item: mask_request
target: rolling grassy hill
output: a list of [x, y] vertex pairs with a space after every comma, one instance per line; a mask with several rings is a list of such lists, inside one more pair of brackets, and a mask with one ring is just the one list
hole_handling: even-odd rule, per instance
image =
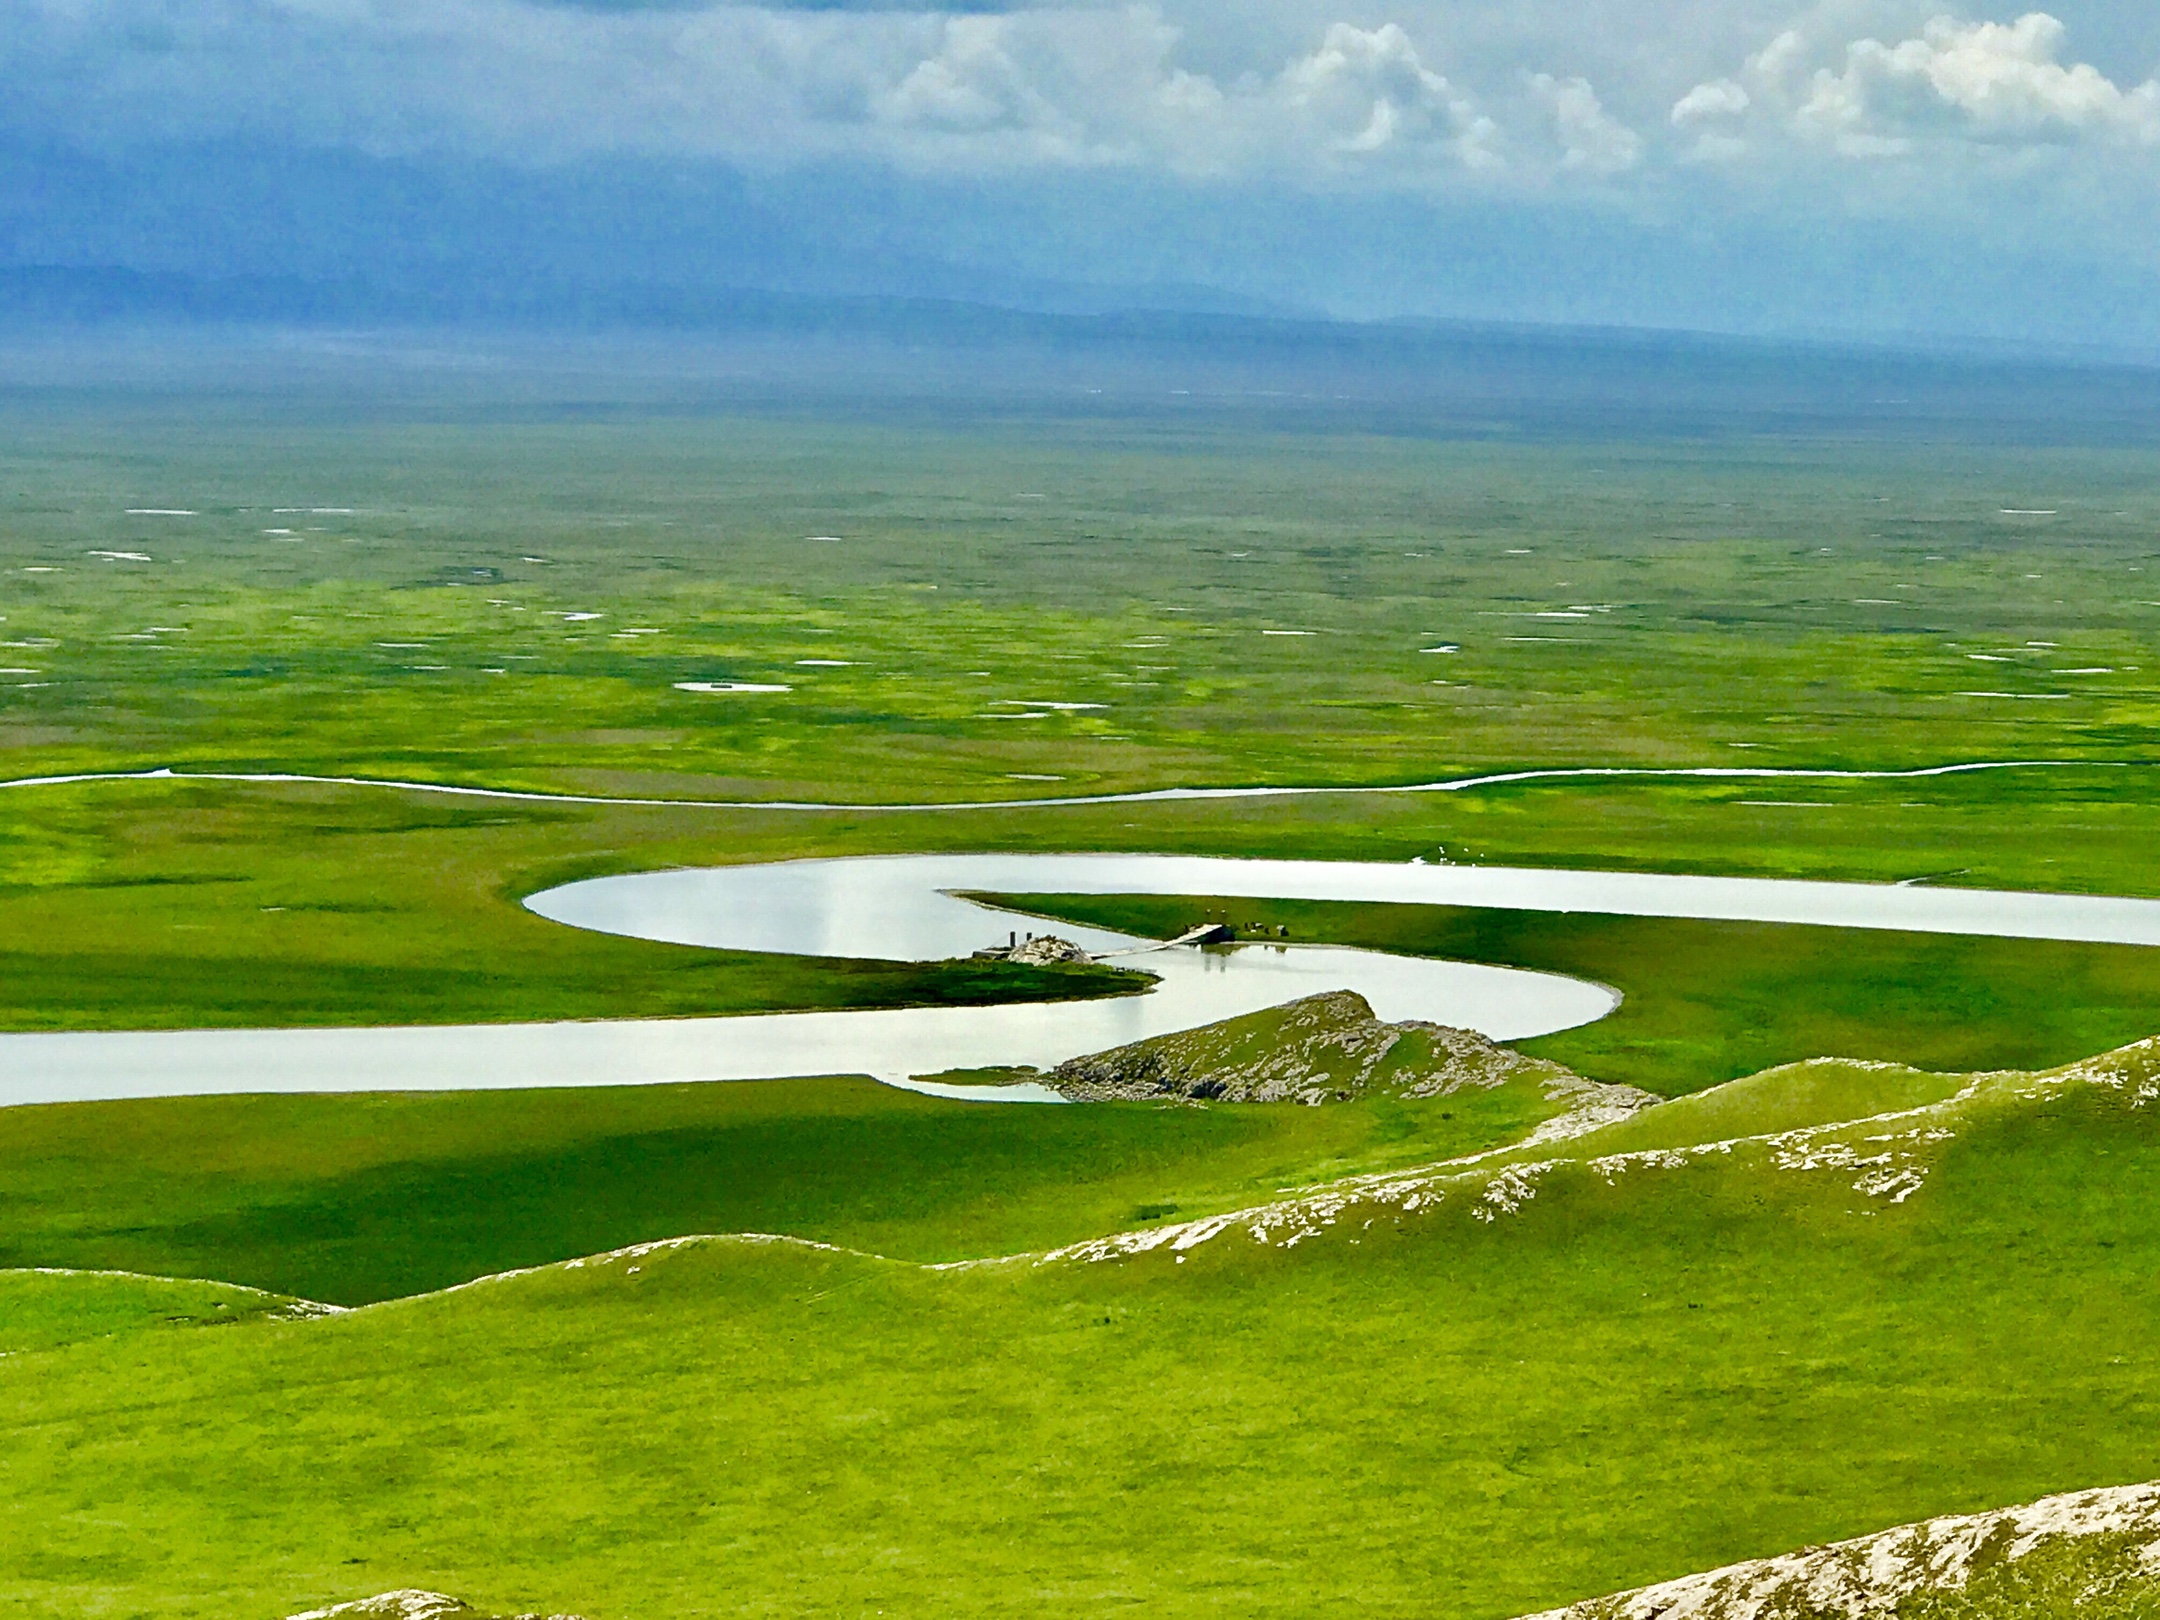
[[[458, 1592], [485, 1609], [572, 1608], [596, 1618], [811, 1612], [991, 1614], [1050, 1604], [1068, 1612], [1508, 1615], [1882, 1525], [2160, 1474], [2160, 1054], [2142, 1047], [2050, 1076], [1992, 1075], [1951, 1089], [1896, 1070], [1810, 1065], [1686, 1104], [1672, 1141], [1644, 1138], [1658, 1111], [1517, 1163], [1396, 1172], [1285, 1202], [1240, 1221], [1156, 1224], [1054, 1257], [937, 1268], [789, 1239], [719, 1236], [639, 1249], [319, 1319], [199, 1329], [116, 1304], [103, 1334], [0, 1358], [0, 1599], [26, 1615], [262, 1616], [405, 1584]], [[1903, 1113], [1803, 1130], [1807, 1116], [1881, 1104]], [[1119, 1109], [1012, 1110], [1014, 1119], [1118, 1118]], [[1350, 1107], [1278, 1111], [1298, 1120], [1355, 1119]], [[55, 1282], [9, 1275], [4, 1299]]]
[[0, 1265], [98, 1267], [221, 1278], [351, 1306], [690, 1231], [774, 1231], [913, 1261], [940, 1262], [1056, 1246], [1122, 1227], [1213, 1213], [1272, 1198], [1284, 1187], [1495, 1148], [1561, 1110], [1534, 1081], [1417, 1102], [1386, 1098], [1324, 1108], [1199, 1108], [1145, 1104], [1027, 1107], [942, 1102], [859, 1079], [838, 1079], [535, 1091], [189, 1098], [0, 1110]]

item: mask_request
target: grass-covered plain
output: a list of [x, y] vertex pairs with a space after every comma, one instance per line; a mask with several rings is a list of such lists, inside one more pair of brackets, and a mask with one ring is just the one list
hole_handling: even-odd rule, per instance
[[[1541, 1047], [1590, 1074], [1690, 1094], [1569, 1151], [1657, 1157], [1529, 1172], [1521, 1148], [1414, 1211], [1376, 1196], [1295, 1246], [1229, 1233], [1100, 1263], [962, 1262], [1180, 1222], [1514, 1140], [1540, 1113], [1516, 1092], [1312, 1108], [997, 1108], [896, 1094], [857, 1080], [418, 1097], [220, 1098], [1, 1112], [0, 1607], [39, 1618], [260, 1617], [406, 1584], [597, 1619], [806, 1613], [1507, 1614], [1898, 1522], [2160, 1473], [2160, 1139], [2144, 1092], [2002, 1081], [1968, 1099], [1933, 1069], [2063, 1060], [2160, 1028], [2154, 952], [1608, 919], [1240, 904], [1319, 937], [1583, 972], [1629, 992], [1619, 1016]], [[589, 399], [298, 399], [63, 388], [0, 396], [0, 778], [164, 766], [312, 772], [661, 797], [908, 803], [1220, 783], [1402, 783], [1528, 765], [1913, 767], [1984, 758], [2083, 760], [2077, 767], [1902, 780], [1571, 781], [1432, 795], [914, 813], [456, 802], [374, 789], [163, 781], [0, 789], [0, 1029], [632, 1016], [1090, 993], [1102, 977], [745, 957], [574, 933], [516, 903], [567, 878], [669, 865], [922, 849], [1097, 849], [1621, 867], [2159, 894], [2160, 458], [2142, 421], [2078, 447], [1965, 422], [1887, 434], [1842, 419], [1546, 434], [1510, 422], [1202, 409], [840, 411]], [[1933, 1107], [1925, 1120], [1700, 1155], [1675, 1149], [1883, 1111]], [[765, 1231], [587, 1263], [554, 1262], [697, 1232]], [[1833, 1052], [1922, 1067], [1800, 1062], [1706, 1091], [1719, 1078]], [[1112, 901], [1122, 917], [1190, 921], [1175, 903]], [[290, 1320], [288, 1293], [366, 1308]]]
[[[935, 1269], [781, 1242], [730, 1240], [648, 1251], [318, 1320], [112, 1335], [0, 1359], [0, 1477], [7, 1485], [0, 1595], [26, 1615], [258, 1616], [403, 1584], [455, 1591], [490, 1609], [573, 1608], [601, 1619], [805, 1610], [985, 1614], [1050, 1603], [1070, 1612], [1505, 1615], [1884, 1525], [2160, 1473], [2160, 1324], [2147, 1280], [2160, 1253], [2160, 1154], [2149, 1052], [2113, 1064], [2122, 1085], [1995, 1082], [1923, 1119], [1818, 1134], [1805, 1155], [1770, 1145], [1599, 1169], [1561, 1164], [1498, 1204], [1465, 1182], [1416, 1212], [1373, 1202], [1295, 1246], [1242, 1233], [1117, 1261]], [[1859, 1190], [1886, 1129], [1922, 1184]], [[1788, 1123], [1809, 1106], [1768, 1092], [1738, 1111]]]
[[[2084, 449], [1959, 423], [1868, 439], [1831, 420], [1674, 434], [1501, 429], [1485, 418], [1150, 408], [829, 410], [719, 398], [656, 405], [578, 378], [569, 394], [393, 398], [63, 390], [0, 393], [0, 777], [171, 765], [390, 776], [681, 798], [994, 799], [1188, 783], [1407, 782], [1517, 765], [1920, 766], [1971, 758], [2072, 758], [2133, 764], [1918, 780], [1564, 783], [1431, 796], [912, 815], [800, 814], [465, 803], [173, 783], [0, 791], [0, 1028], [493, 1020], [969, 1000], [1109, 988], [984, 970], [748, 960], [564, 933], [518, 912], [514, 899], [560, 878], [656, 865], [906, 849], [1139, 849], [1683, 869], [2155, 893], [2157, 671], [2160, 457], [2118, 423]], [[2063, 957], [2040, 948], [2001, 952], [2003, 1061], [2042, 1061], [2137, 1033], [2138, 973], [2070, 968], [2071, 1009], [2023, 1030], [2027, 986], [2059, 977]], [[1944, 964], [1895, 953], [1880, 970], [1803, 951], [1780, 968], [1748, 955], [1755, 1018], [1822, 966], [1833, 997], [1879, 985], [1899, 1005], [1867, 1051], [1956, 1065], [1992, 1060], [1910, 987]], [[1596, 1059], [1699, 1082], [1809, 1052], [1711, 1011], [1599, 1032]], [[1641, 960], [1711, 973], [1716, 950], [1672, 934]], [[786, 693], [685, 693], [676, 681], [787, 685]], [[1509, 947], [1594, 957], [1612, 947], [1519, 937]]]
[[[812, 415], [714, 406], [697, 411], [335, 405], [2, 397], [0, 742], [13, 774], [120, 765], [211, 764], [567, 786], [898, 801], [1171, 783], [1415, 780], [1481, 764], [1932, 764], [1949, 757], [2144, 757], [2160, 725], [2159, 488], [2151, 449], [1859, 440], [1833, 426], [1781, 438], [1595, 439], [1319, 424], [1294, 432], [1229, 413]], [[741, 681], [790, 691], [719, 695], [677, 691], [677, 681]]]

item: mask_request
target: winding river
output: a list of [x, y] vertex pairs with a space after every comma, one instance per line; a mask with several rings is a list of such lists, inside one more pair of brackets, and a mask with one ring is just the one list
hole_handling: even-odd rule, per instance
[[[1148, 994], [1088, 1002], [770, 1014], [722, 1018], [409, 1028], [0, 1035], [0, 1104], [196, 1093], [581, 1085], [857, 1073], [945, 1093], [912, 1078], [958, 1068], [1052, 1064], [1063, 1058], [1337, 988], [1358, 989], [1384, 1018], [1423, 1017], [1514, 1040], [1594, 1021], [1618, 1003], [1609, 989], [1560, 976], [1322, 946], [1246, 945], [1227, 950], [1158, 949], [1122, 935], [1058, 925], [1056, 932], [1161, 977]], [[1026, 921], [958, 898], [950, 892], [1151, 894], [1435, 904], [1752, 921], [2160, 945], [2160, 901], [2051, 894], [1645, 874], [1144, 855], [990, 855], [871, 856], [659, 872], [577, 882], [531, 897], [532, 911], [571, 927], [702, 946], [900, 960], [942, 959], [1003, 938]], [[1046, 1102], [1053, 1094], [1026, 1086], [955, 1093]]]

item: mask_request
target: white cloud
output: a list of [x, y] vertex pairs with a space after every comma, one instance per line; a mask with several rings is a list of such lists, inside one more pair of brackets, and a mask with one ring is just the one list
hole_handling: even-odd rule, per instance
[[2010, 22], [1967, 21], [1940, 14], [1903, 39], [1864, 37], [1840, 43], [1798, 27], [1781, 32], [1734, 77], [1698, 83], [1672, 107], [1673, 126], [1695, 137], [1697, 155], [1734, 157], [1767, 134], [1791, 137], [1856, 158], [1890, 158], [1962, 148], [1994, 151], [2089, 142], [2160, 146], [2160, 81], [2149, 80], [2125, 90], [2089, 63], [2060, 61], [2066, 30], [2056, 17], [2035, 11]]
[[2160, 86], [2150, 81], [2126, 93], [2085, 62], [2065, 67], [2055, 60], [2065, 28], [2049, 14], [2031, 13], [2012, 23], [1960, 24], [1946, 17], [1930, 21], [1920, 36], [1889, 45], [1867, 38], [1849, 47], [1842, 73], [1819, 72], [1798, 118], [1818, 124], [1836, 140], [1882, 138], [1884, 133], [1933, 124], [1939, 114], [1956, 114], [1973, 134], [1988, 138], [2059, 137], [2066, 134], [2099, 133], [2150, 142], [2160, 139]]
[[[1549, 193], [1555, 186], [1612, 191], [1691, 158], [1827, 173], [1821, 153], [1886, 160], [1971, 158], [1974, 173], [2010, 155], [2091, 150], [2089, 173], [2122, 148], [2160, 148], [2160, 83], [2118, 81], [2072, 52], [2062, 24], [2040, 12], [2003, 22], [1929, 16], [1928, 0], [1828, 0], [1779, 27], [1781, 0], [1671, 0], [1619, 0], [1591, 26], [1564, 0], [1516, 0], [1527, 19], [1512, 55], [1498, 46], [1499, 0], [1398, 0], [1402, 20], [1340, 20], [1344, 0], [1268, 0], [1212, 23], [1203, 0], [1063, 7], [970, 14], [699, 5], [610, 9], [519, 0], [0, 0], [0, 128], [117, 152], [136, 141], [232, 136], [396, 156], [458, 153], [537, 164], [613, 155], [733, 162], [758, 169], [825, 162], [879, 162], [939, 176], [1082, 168], [1289, 185]], [[1613, 15], [1639, 21], [1635, 55], [1616, 51]], [[1737, 15], [1764, 44], [1732, 68]]]
[[1549, 107], [1556, 137], [1562, 149], [1561, 167], [1604, 176], [1614, 175], [1634, 167], [1642, 156], [1642, 139], [1607, 113], [1589, 83], [1580, 77], [1561, 80], [1540, 72], [1529, 80], [1534, 94]]
[[1061, 122], [1055, 110], [1035, 91], [1003, 45], [1001, 20], [985, 17], [960, 17], [946, 23], [946, 37], [937, 53], [916, 63], [903, 79], [876, 97], [878, 115], [887, 122], [956, 130], [977, 130]]
[[1266, 98], [1277, 102], [1336, 154], [1373, 154], [1418, 149], [1449, 153], [1471, 168], [1498, 167], [1498, 128], [1439, 74], [1427, 68], [1404, 30], [1391, 22], [1371, 31], [1340, 21], [1328, 29], [1319, 50], [1286, 66]]
[[1247, 74], [1227, 84], [1176, 64], [1181, 35], [1150, 11], [980, 15], [940, 19], [931, 51], [864, 93], [869, 124], [852, 132], [828, 125], [825, 137], [856, 140], [864, 150], [917, 162], [1005, 167], [1039, 163], [1146, 166], [1186, 175], [1273, 175], [1294, 178], [1371, 174], [1403, 181], [1499, 167], [1499, 128], [1424, 61], [1404, 30], [1391, 24], [1369, 30], [1338, 23], [1326, 28], [1318, 46], [1267, 75]]
[[745, 6], [607, 9], [504, 0], [13, 0], [0, 41], [0, 123], [116, 152], [133, 141], [248, 136], [395, 156], [458, 152], [541, 163], [612, 154], [737, 161], [757, 166], [862, 158], [947, 174], [1122, 165], [1176, 175], [1427, 187], [1473, 177], [1609, 176], [1639, 163], [1643, 147], [1582, 77], [1528, 76], [1535, 95], [1492, 106], [1450, 78], [1400, 23], [1316, 22], [1300, 47], [1260, 65], [1196, 67], [1186, 60], [1187, 34], [1152, 7], [1039, 9], [968, 15], [905, 11], [802, 11]]
[[1721, 79], [1698, 84], [1676, 103], [1671, 112], [1670, 121], [1675, 127], [1686, 128], [1712, 120], [1735, 117], [1747, 111], [1753, 102], [1745, 88], [1731, 79]]

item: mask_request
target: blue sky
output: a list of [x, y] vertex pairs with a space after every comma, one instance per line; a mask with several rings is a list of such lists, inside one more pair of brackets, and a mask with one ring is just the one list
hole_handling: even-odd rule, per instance
[[2065, 0], [2031, 14], [1889, 0], [1399, 0], [1192, 0], [931, 13], [898, 4], [764, 7], [514, 0], [0, 0], [0, 264], [116, 265], [197, 276], [362, 280], [403, 295], [478, 284], [760, 286], [819, 292], [897, 292], [1068, 306], [1195, 302], [1360, 316], [1433, 315], [1782, 331], [1953, 334], [2160, 348], [2160, 10], [2144, 0]]

